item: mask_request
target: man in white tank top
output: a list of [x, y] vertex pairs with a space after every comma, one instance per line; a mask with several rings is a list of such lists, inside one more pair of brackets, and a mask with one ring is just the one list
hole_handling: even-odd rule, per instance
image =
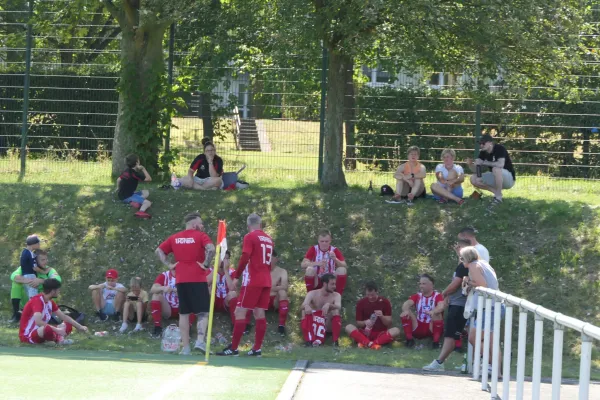
[[463, 229], [458, 233], [458, 238], [462, 240], [466, 240], [470, 242], [472, 246], [476, 249], [479, 255], [479, 259], [489, 262], [490, 261], [490, 257], [488, 249], [483, 245], [477, 241], [476, 236], [477, 231], [473, 228], [468, 227]]

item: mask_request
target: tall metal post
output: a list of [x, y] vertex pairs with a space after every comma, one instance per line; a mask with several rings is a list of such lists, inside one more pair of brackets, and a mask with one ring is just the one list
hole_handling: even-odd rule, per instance
[[[173, 67], [174, 49], [175, 27], [175, 23], [172, 23], [170, 27], [169, 47], [168, 52], [168, 80], [169, 90], [171, 90], [173, 82]], [[165, 140], [165, 152], [170, 152], [170, 145], [171, 125], [169, 125], [169, 130], [167, 133]]]
[[319, 181], [321, 180], [323, 171], [324, 143], [325, 131], [325, 118], [326, 106], [327, 84], [328, 55], [327, 49], [322, 42], [322, 63], [321, 86], [320, 122], [319, 143], [318, 168], [318, 177]]
[[26, 170], [26, 153], [28, 129], [28, 119], [29, 97], [30, 78], [31, 60], [32, 36], [32, 21], [34, 5], [34, 0], [29, 0], [29, 9], [27, 26], [26, 41], [25, 67], [23, 91], [23, 112], [22, 116], [21, 145], [21, 150], [20, 159], [21, 163], [20, 168], [20, 178], [24, 177]]
[[476, 107], [475, 122], [475, 129], [474, 136], [475, 140], [474, 153], [474, 158], [477, 158], [479, 155], [479, 143], [481, 135], [481, 105], [477, 103]]

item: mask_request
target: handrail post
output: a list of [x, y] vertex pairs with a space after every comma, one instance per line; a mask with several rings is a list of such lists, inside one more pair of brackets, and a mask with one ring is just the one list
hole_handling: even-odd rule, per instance
[[503, 374], [503, 385], [502, 400], [508, 400], [510, 397], [510, 373], [511, 367], [512, 341], [512, 331], [513, 309], [514, 308], [510, 303], [506, 308], [505, 323], [504, 346]]
[[523, 400], [524, 388], [525, 364], [526, 360], [526, 347], [527, 323], [528, 313], [526, 309], [519, 307], [519, 320], [518, 343], [517, 377], [517, 383], [516, 400]]
[[582, 332], [581, 339], [582, 340], [581, 347], [581, 356], [579, 378], [579, 400], [588, 400], [589, 398], [590, 371], [591, 367], [592, 345], [592, 338], [583, 333]]
[[541, 377], [543, 342], [543, 330], [544, 318], [537, 314], [535, 314], [534, 337], [533, 363], [532, 380], [532, 400], [540, 400]]
[[562, 380], [562, 365], [564, 330], [563, 326], [555, 322], [554, 325], [554, 338], [553, 355], [552, 378], [552, 400], [560, 400], [560, 391]]
[[[481, 382], [481, 387], [483, 391], [487, 391], [488, 387], [488, 373], [491, 343], [490, 345], [491, 318], [492, 316], [492, 298], [486, 298], [485, 312], [484, 335], [483, 348], [482, 352], [483, 358]], [[478, 323], [481, 324], [482, 320], [478, 316]]]
[[[473, 373], [473, 366], [474, 350], [474, 346], [470, 343], [472, 342], [468, 340], [467, 359], [467, 363], [468, 373], [474, 374]], [[474, 327], [475, 321], [475, 319], [472, 315], [469, 320], [469, 328], [470, 328]]]
[[496, 297], [494, 307], [493, 343], [492, 352], [492, 372], [491, 395], [492, 400], [497, 398], [497, 389], [499, 376], [500, 360], [500, 338], [501, 322], [502, 304], [500, 300]]
[[[478, 324], [476, 324], [475, 353], [474, 357], [473, 378], [474, 380], [478, 380], [480, 371], [481, 361], [481, 351], [482, 329], [481, 322]], [[477, 310], [477, 318], [481, 321], [483, 314], [484, 298], [483, 294], [479, 293], [478, 295]]]

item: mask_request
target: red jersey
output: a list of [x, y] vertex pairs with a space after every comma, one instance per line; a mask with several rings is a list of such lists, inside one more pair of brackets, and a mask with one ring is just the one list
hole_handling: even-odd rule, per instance
[[345, 261], [344, 257], [340, 250], [332, 246], [331, 245], [327, 251], [321, 251], [318, 245], [315, 245], [308, 249], [305, 255], [305, 258], [311, 261], [320, 262], [324, 260], [328, 260], [327, 266], [323, 269], [319, 269], [319, 277], [327, 273], [333, 274], [335, 271], [335, 261], [329, 257], [332, 250], [335, 254], [338, 260]]
[[[392, 316], [392, 309], [390, 301], [386, 298], [379, 296], [373, 303], [366, 297], [358, 301], [356, 305], [356, 321], [364, 321], [369, 320], [374, 312], [378, 310], [382, 312], [384, 316]], [[385, 332], [388, 328], [382, 323], [381, 318], [377, 318], [375, 323], [372, 328], [372, 332]]]
[[53, 313], [57, 311], [58, 307], [54, 301], [50, 299], [47, 303], [44, 299], [43, 294], [38, 294], [30, 299], [25, 306], [21, 316], [19, 334], [20, 337], [26, 337], [30, 335], [32, 331], [37, 328], [34, 318], [34, 313], [41, 313], [43, 321], [47, 323], [50, 319]]
[[323, 344], [325, 340], [326, 332], [326, 328], [325, 326], [326, 320], [321, 309], [316, 311], [313, 311], [312, 316], [312, 320], [310, 328], [308, 333], [309, 341], [313, 343], [317, 342], [319, 344]]
[[427, 323], [431, 322], [431, 316], [425, 313], [425, 311], [432, 312], [437, 304], [444, 301], [442, 296], [438, 291], [434, 291], [431, 296], [427, 297], [423, 296], [422, 293], [418, 293], [411, 296], [409, 299], [413, 301], [415, 305], [416, 311], [417, 320], [420, 322]]
[[271, 237], [261, 230], [256, 230], [244, 236], [243, 242], [242, 255], [239, 261], [237, 270], [235, 272], [234, 277], [238, 279], [242, 276], [246, 267], [248, 267], [248, 274], [243, 284], [244, 286], [271, 287], [271, 262], [274, 244]]
[[213, 243], [206, 233], [190, 229], [176, 233], [160, 244], [159, 248], [166, 254], [173, 253], [177, 264], [177, 283], [196, 282], [206, 282], [206, 271], [199, 266], [205, 262], [205, 247]]
[[[154, 283], [159, 285], [164, 286], [170, 287], [174, 289], [176, 288], [176, 277], [173, 275], [171, 270], [162, 273], [155, 279]], [[163, 295], [171, 307], [178, 309], [179, 307], [179, 301], [178, 297], [177, 292], [170, 292]]]

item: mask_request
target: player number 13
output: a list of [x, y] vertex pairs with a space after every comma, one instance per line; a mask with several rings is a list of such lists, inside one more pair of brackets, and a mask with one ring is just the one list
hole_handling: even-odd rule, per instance
[[261, 243], [261, 245], [263, 253], [263, 263], [267, 265], [271, 264], [272, 255], [273, 251], [273, 246], [267, 244]]

